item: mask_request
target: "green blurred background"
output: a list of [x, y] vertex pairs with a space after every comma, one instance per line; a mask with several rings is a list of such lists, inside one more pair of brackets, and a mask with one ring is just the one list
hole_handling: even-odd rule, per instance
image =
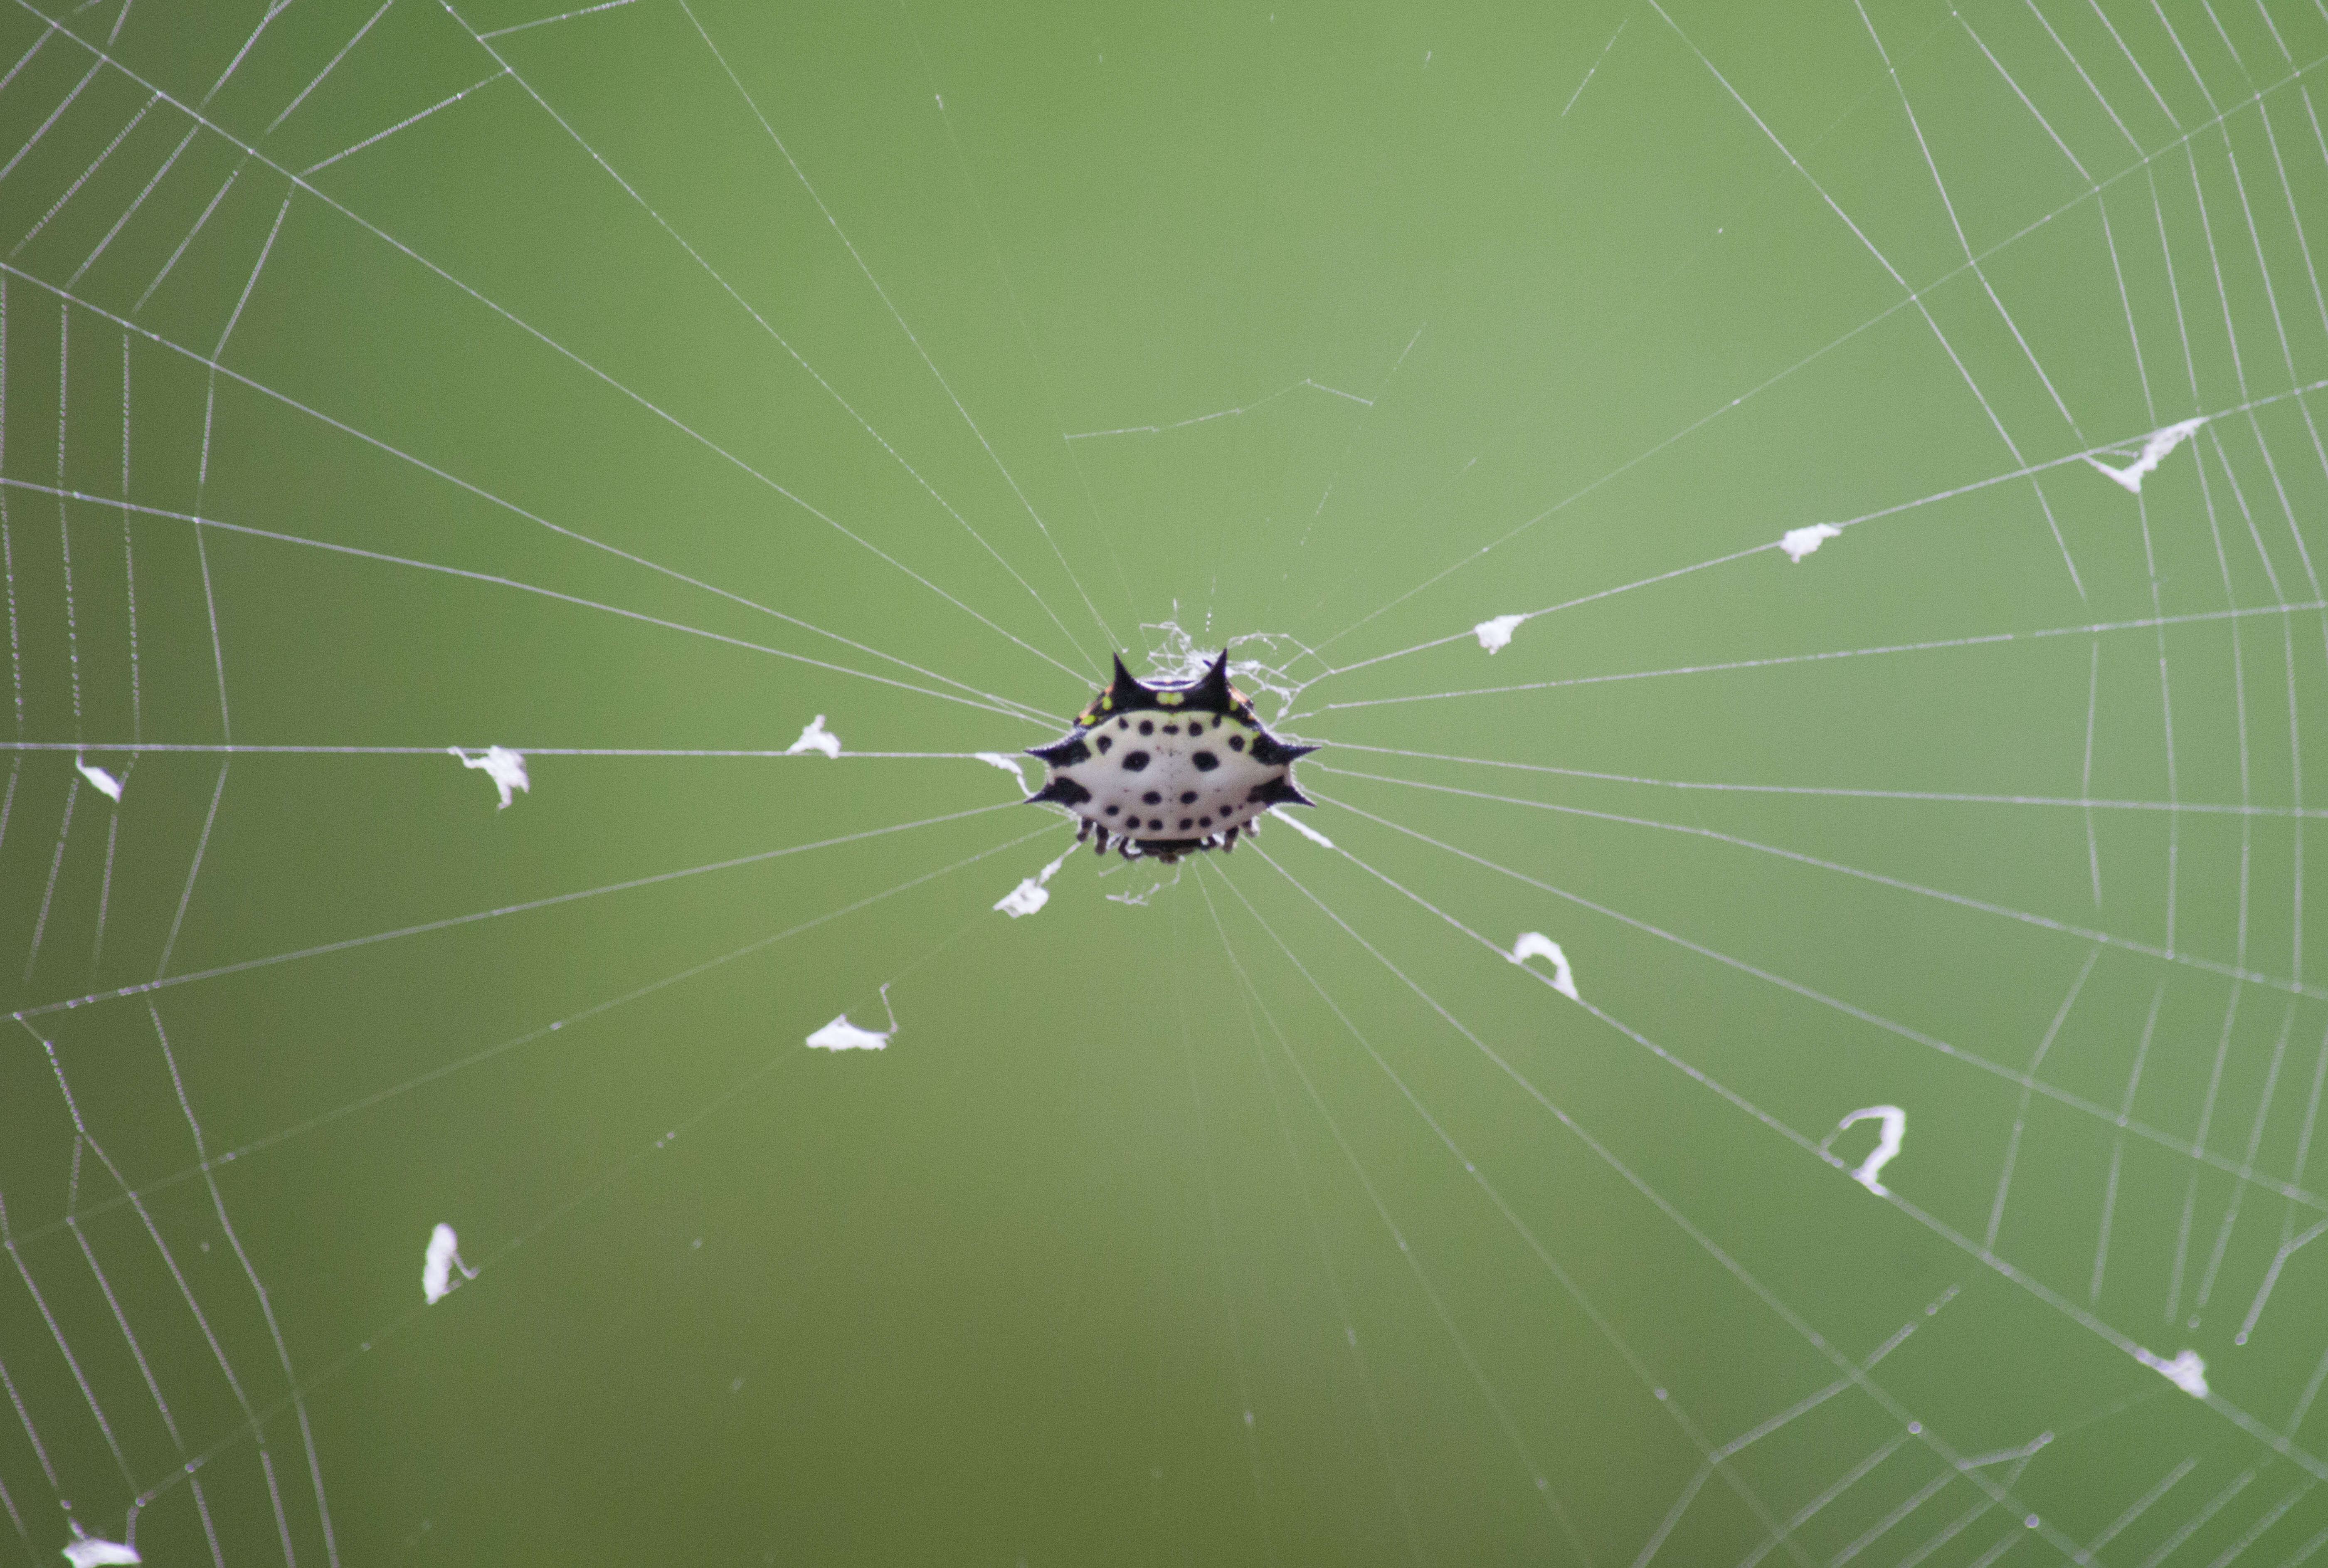
[[[2328, 1244], [2315, 1123], [2328, 1058], [2317, 803], [2328, 774], [2325, 380], [2328, 11], [2293, 0], [1410, 6], [803, 6], [632, 0], [555, 17], [556, 0], [19, 0], [0, 14], [0, 484], [14, 702], [0, 841], [1, 1052], [0, 1559], [50, 1563], [79, 1527], [164, 1563], [2294, 1563], [2328, 1547]], [[1070, 838], [975, 754], [1053, 739], [1120, 650], [1142, 671], [1179, 634], [1254, 663], [1264, 717], [1310, 741], [1309, 826], [1170, 870], [1071, 858], [1025, 919], [991, 907]], [[446, 747], [524, 752], [532, 786], [507, 809]], [[1528, 930], [1563, 944], [1582, 1001], [1498, 956]], [[438, 1222], [476, 1276], [427, 1306], [416, 1277]], [[836, 1014], [887, 1030], [886, 1051], [826, 1055], [801, 1042]], [[1907, 1113], [1880, 1196], [1847, 1178], [1875, 1145], [1874, 1105]], [[2201, 416], [2135, 493], [2095, 471]], [[867, 756], [781, 755], [817, 716]], [[1816, 522], [1848, 526], [1798, 562], [1777, 541]], [[2157, 1369], [2186, 1348], [2204, 1361], [2203, 1398]], [[1471, 627], [1533, 614], [1493, 655]]]

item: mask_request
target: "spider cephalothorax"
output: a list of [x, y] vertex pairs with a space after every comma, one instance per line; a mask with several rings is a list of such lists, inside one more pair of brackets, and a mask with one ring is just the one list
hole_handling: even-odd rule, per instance
[[1249, 699], [1229, 684], [1227, 652], [1194, 681], [1138, 681], [1116, 658], [1112, 683], [1085, 708], [1064, 739], [1028, 752], [1047, 765], [1046, 783], [1028, 801], [1060, 804], [1082, 820], [1077, 840], [1096, 831], [1096, 850], [1103, 854], [1112, 841], [1127, 858], [1134, 852], [1170, 864], [1185, 852], [1233, 846], [1241, 831], [1256, 831], [1259, 814], [1274, 805], [1311, 804], [1292, 784], [1291, 764], [1317, 747], [1281, 742], [1263, 728]]

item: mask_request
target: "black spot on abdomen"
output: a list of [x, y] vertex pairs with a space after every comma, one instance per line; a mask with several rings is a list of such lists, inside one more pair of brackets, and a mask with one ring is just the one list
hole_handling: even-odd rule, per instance
[[1143, 750], [1136, 750], [1127, 753], [1121, 765], [1126, 772], [1140, 772], [1147, 766], [1150, 759], [1150, 754]]
[[1216, 768], [1220, 765], [1216, 755], [1209, 751], [1200, 750], [1193, 754], [1191, 759], [1195, 766], [1200, 771], [1208, 772]]

